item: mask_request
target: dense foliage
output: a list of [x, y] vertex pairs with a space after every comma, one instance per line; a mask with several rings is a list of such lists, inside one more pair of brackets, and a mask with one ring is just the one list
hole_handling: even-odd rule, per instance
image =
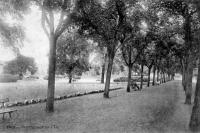
[[22, 55], [18, 55], [16, 58], [8, 62], [7, 63], [4, 67], [4, 73], [13, 74], [13, 75], [17, 74], [22, 78], [24, 74], [28, 71], [33, 75], [34, 74], [37, 72], [37, 68], [35, 63], [34, 58], [28, 57], [26, 57]]
[[[11, 48], [15, 52], [19, 52], [19, 47], [23, 45], [23, 43], [22, 42], [25, 36], [24, 33], [23, 26], [18, 23], [16, 23], [19, 21], [23, 18], [23, 14], [28, 10], [29, 6], [29, 1], [25, 0], [0, 0], [0, 41], [2, 42], [1, 45], [4, 45], [2, 46]], [[7, 19], [9, 17], [12, 19], [8, 21]], [[17, 20], [18, 21], [16, 22], [14, 22], [13, 20]], [[13, 21], [13, 22], [14, 23], [9, 22], [9, 21]]]
[[[67, 37], [65, 37], [59, 40], [57, 47], [57, 56], [56, 54], [57, 59], [57, 63], [56, 70], [58, 74], [67, 74], [69, 78], [69, 83], [71, 83], [72, 79], [75, 75], [82, 75], [82, 72], [88, 71], [89, 69], [89, 48], [88, 44], [86, 40], [77, 35], [72, 35]], [[65, 40], [62, 40], [63, 39]]]

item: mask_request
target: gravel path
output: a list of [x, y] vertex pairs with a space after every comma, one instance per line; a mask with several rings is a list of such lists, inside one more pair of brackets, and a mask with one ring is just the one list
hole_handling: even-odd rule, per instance
[[184, 105], [184, 94], [181, 85], [180, 81], [174, 81], [158, 86], [147, 88], [140, 92], [138, 91], [134, 91], [130, 93], [126, 93], [125, 89], [117, 91], [110, 92], [111, 99], [104, 99], [102, 94], [97, 94], [57, 101], [55, 105], [55, 112], [51, 114], [45, 113], [44, 109], [46, 104], [42, 104], [32, 105], [28, 106], [19, 108], [18, 115], [15, 115], [13, 119], [10, 120], [8, 119], [4, 121], [0, 119], [0, 132], [31, 132], [29, 133], [37, 132], [35, 133], [43, 132], [54, 133], [58, 132], [69, 133], [139, 133], [185, 133], [189, 132], [188, 128], [187, 128], [189, 120], [191, 110], [191, 106]]

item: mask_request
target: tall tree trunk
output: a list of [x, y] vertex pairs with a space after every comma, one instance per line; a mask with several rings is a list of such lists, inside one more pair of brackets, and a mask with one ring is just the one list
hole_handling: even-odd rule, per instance
[[104, 82], [105, 69], [107, 58], [107, 54], [105, 54], [104, 58], [104, 62], [102, 66], [101, 80], [102, 85]]
[[128, 81], [127, 88], [127, 92], [130, 92], [131, 79], [132, 65], [131, 63], [128, 67]]
[[155, 84], [155, 80], [156, 70], [156, 66], [154, 66], [153, 69], [153, 79], [152, 86], [156, 85]]
[[108, 50], [108, 66], [106, 76], [106, 80], [104, 92], [104, 98], [109, 98], [109, 94], [110, 82], [112, 71], [113, 62], [114, 58], [114, 52], [113, 51], [109, 52]]
[[186, 75], [185, 79], [186, 78], [185, 82], [186, 86], [185, 90], [186, 88], [185, 93], [186, 97], [185, 102], [185, 104], [191, 104], [192, 90], [192, 83], [193, 71], [193, 67], [191, 63], [189, 63], [188, 66], [186, 74]]
[[172, 80], [174, 80], [175, 74], [174, 72], [172, 75]]
[[182, 80], [183, 90], [184, 88], [186, 98], [185, 99], [185, 104], [191, 104], [192, 89], [192, 85], [193, 69], [193, 65], [192, 60], [193, 62], [192, 56], [189, 54], [187, 57], [186, 56], [182, 62], [182, 67], [183, 65], [182, 71], [183, 75], [182, 73]]
[[145, 64], [141, 63], [141, 77], [140, 86], [140, 90], [142, 90], [143, 86], [143, 75], [144, 65]]
[[163, 74], [163, 82], [166, 83], [166, 79], [164, 71]]
[[[195, 93], [194, 105], [192, 111], [191, 119], [189, 125], [190, 129], [198, 131], [200, 131], [200, 62], [198, 65], [198, 74]], [[200, 15], [200, 1], [198, 0], [194, 0], [194, 1], [197, 6], [199, 17]], [[199, 61], [200, 59], [200, 52], [199, 54]]]
[[167, 83], [169, 80], [168, 75], [169, 74], [165, 73], [166, 81]]
[[128, 64], [129, 62], [128, 67], [128, 71], [129, 69], [128, 74], [128, 81], [127, 88], [127, 92], [130, 92], [131, 78], [132, 66], [133, 68], [132, 59], [131, 61], [132, 55], [132, 47], [130, 46], [128, 53], [128, 59], [129, 57]]
[[172, 75], [168, 74], [168, 81], [172, 80], [171, 79], [171, 76]]
[[170, 73], [169, 76], [169, 80], [170, 82], [172, 78], [170, 77], [172, 77]]
[[185, 92], [186, 90], [186, 80], [185, 82], [186, 78], [186, 67], [185, 63], [182, 63], [183, 67], [182, 70], [183, 68], [182, 73], [182, 85]]
[[163, 82], [163, 79], [162, 72], [160, 72], [160, 84], [164, 83]]
[[151, 67], [149, 67], [148, 70], [148, 80], [147, 87], [151, 86], [150, 85], [150, 77], [151, 71]]
[[186, 48], [185, 54], [186, 56], [184, 61], [186, 70], [185, 75], [186, 73], [185, 78], [185, 96], [186, 94], [185, 104], [191, 104], [192, 88], [192, 84], [193, 68], [192, 63], [194, 59], [192, 58], [193, 50], [191, 49], [192, 47], [192, 41], [193, 41], [192, 37], [192, 33], [191, 18], [192, 18], [190, 14], [189, 16], [188, 14], [183, 18], [185, 18], [184, 25], [184, 31], [185, 37], [184, 37]]
[[[197, 80], [195, 93], [194, 104], [192, 111], [191, 117], [190, 121], [189, 126], [191, 130], [195, 130], [200, 131], [200, 62], [198, 65], [198, 75]], [[200, 56], [199, 59], [200, 61]]]
[[69, 75], [69, 82], [71, 85], [72, 81], [72, 72], [70, 72]]
[[104, 80], [105, 68], [105, 62], [102, 66], [101, 81], [101, 83], [104, 84]]
[[160, 78], [160, 74], [159, 76], [160, 70], [158, 68], [157, 73], [157, 82], [159, 82]]
[[53, 112], [54, 110], [54, 101], [55, 85], [55, 74], [56, 58], [56, 42], [57, 40], [55, 36], [53, 30], [50, 34], [50, 40], [49, 38], [50, 42], [49, 40], [50, 46], [49, 61], [49, 67], [48, 76], [49, 74], [48, 81], [48, 86], [47, 95], [46, 110], [48, 112]]

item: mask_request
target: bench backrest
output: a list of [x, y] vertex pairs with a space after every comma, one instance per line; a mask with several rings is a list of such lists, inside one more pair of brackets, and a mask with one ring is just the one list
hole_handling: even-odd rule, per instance
[[4, 103], [9, 102], [9, 98], [4, 98], [6, 99], [0, 99], [0, 103], [2, 106], [3, 107], [4, 107]]

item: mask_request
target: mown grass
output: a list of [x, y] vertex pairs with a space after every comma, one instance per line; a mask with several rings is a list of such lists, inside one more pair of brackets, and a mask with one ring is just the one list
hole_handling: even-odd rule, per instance
[[[15, 83], [0, 83], [0, 98], [9, 98], [10, 100], [10, 102], [21, 101], [40, 98], [45, 98], [47, 93], [47, 81], [43, 80], [37, 80], [33, 81], [19, 81]], [[104, 88], [104, 84], [96, 83], [76, 83], [68, 84], [67, 81], [57, 81], [56, 84], [55, 92], [55, 96], [60, 96], [77, 93], [81, 92], [85, 92], [97, 90], [101, 90]], [[126, 86], [127, 83], [111, 83], [110, 88], [117, 88]]]

